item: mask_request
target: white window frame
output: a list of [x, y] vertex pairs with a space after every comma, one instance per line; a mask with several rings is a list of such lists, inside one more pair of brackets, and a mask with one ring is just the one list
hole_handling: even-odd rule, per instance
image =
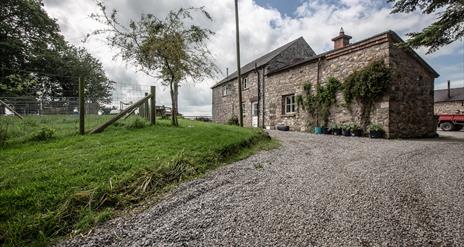
[[228, 96], [229, 92], [228, 91], [228, 86], [226, 83], [224, 86], [223, 84], [222, 91], [222, 96]]
[[293, 94], [289, 95], [284, 96], [284, 112], [287, 116], [287, 114], [292, 114], [296, 113], [296, 102], [295, 95]]
[[244, 103], [242, 103], [243, 117], [244, 119], [246, 116], [246, 104]]

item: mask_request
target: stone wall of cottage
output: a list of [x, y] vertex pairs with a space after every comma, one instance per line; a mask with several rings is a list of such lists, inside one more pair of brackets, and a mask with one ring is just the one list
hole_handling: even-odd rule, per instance
[[464, 113], [464, 101], [455, 101], [453, 102], [439, 102], [435, 103], [434, 107], [434, 111], [436, 115], [441, 114], [455, 114], [458, 112]]
[[[220, 86], [213, 88], [212, 97], [213, 110], [212, 115], [214, 122], [226, 123], [233, 116], [239, 116], [238, 91], [238, 87], [237, 80], [233, 80]], [[247, 87], [242, 89], [243, 115], [244, 127], [252, 127], [252, 108], [251, 103], [258, 100], [258, 78], [257, 73], [253, 71], [243, 75], [242, 78], [247, 78]], [[228, 86], [228, 95], [223, 96], [223, 87]]]
[[[376, 43], [365, 44], [364, 48], [336, 56], [328, 56], [320, 61], [316, 60], [310, 63], [268, 76], [266, 83], [266, 88], [265, 95], [266, 101], [265, 105], [266, 107], [265, 126], [272, 129], [278, 124], [282, 124], [290, 126], [291, 130], [303, 131], [307, 131], [315, 121], [306, 111], [299, 106], [295, 114], [286, 115], [284, 112], [284, 96], [292, 94], [299, 95], [304, 95], [303, 90], [305, 82], [310, 82], [314, 91], [317, 83], [318, 65], [319, 62], [319, 78], [321, 85], [330, 77], [335, 77], [341, 82], [354, 71], [362, 68], [373, 61], [384, 60], [387, 64], [389, 58], [388, 54], [389, 44], [385, 42], [380, 44]], [[360, 123], [360, 106], [356, 104], [351, 105], [351, 113], [348, 109], [341, 93], [337, 93], [337, 103], [332, 107], [329, 121], [335, 123], [340, 124], [353, 121]], [[376, 104], [371, 115], [371, 120], [382, 125], [388, 132], [388, 116], [389, 98], [387, 94], [380, 102]]]
[[[362, 68], [374, 61], [382, 60], [393, 69], [393, 78], [391, 86], [382, 99], [374, 105], [371, 115], [371, 122], [381, 124], [386, 131], [388, 137], [423, 137], [435, 135], [436, 124], [433, 116], [434, 112], [433, 91], [434, 75], [424, 68], [413, 55], [393, 45], [389, 33], [374, 39], [347, 48], [334, 51], [329, 53], [322, 58], [276, 73], [267, 74], [264, 78], [265, 90], [260, 99], [260, 112], [264, 111], [264, 124], [260, 118], [260, 125], [273, 129], [279, 124], [289, 125], [291, 130], [306, 131], [315, 121], [306, 111], [299, 107], [294, 114], [284, 114], [284, 96], [289, 95], [303, 95], [303, 87], [306, 82], [310, 82], [314, 89], [318, 79], [319, 70], [319, 82], [323, 84], [330, 76], [342, 81], [354, 71]], [[238, 93], [237, 80], [233, 83], [229, 82], [230, 94], [222, 97], [222, 85], [213, 89], [213, 121], [224, 123], [234, 115], [238, 115]], [[329, 122], [340, 124], [353, 121], [360, 124], [360, 106], [355, 103], [348, 109], [342, 95], [338, 92], [336, 105], [332, 107]], [[247, 75], [249, 87], [243, 90], [244, 116], [244, 126], [251, 126], [251, 103], [258, 99], [258, 80], [256, 72], [251, 72]], [[436, 109], [446, 108], [438, 104]]]
[[390, 123], [389, 126], [392, 137], [399, 137], [403, 138], [416, 137], [431, 137], [435, 135], [436, 131], [436, 122], [434, 118], [434, 76], [429, 72], [412, 56], [402, 49], [392, 44], [390, 46], [390, 65], [394, 71], [389, 106]]
[[[353, 52], [332, 58], [332, 56], [327, 56], [327, 60], [323, 62], [321, 80], [322, 85], [330, 77], [335, 77], [342, 83], [350, 74], [365, 67], [371, 63], [377, 61], [384, 61], [384, 63], [389, 64], [389, 45], [387, 41], [387, 35], [378, 39], [384, 43], [369, 43], [363, 44]], [[355, 102], [348, 107], [345, 102], [342, 94], [340, 91], [337, 95], [337, 101], [336, 105], [332, 107], [329, 121], [334, 123], [341, 124], [351, 122], [361, 123], [361, 106]], [[372, 123], [376, 123], [381, 125], [388, 134], [389, 126], [389, 96], [387, 91], [384, 97], [375, 104], [372, 110], [370, 117]]]
[[268, 76], [265, 83], [265, 127], [273, 129], [279, 124], [282, 124], [290, 126], [291, 130], [299, 130], [303, 131], [306, 130], [306, 119], [308, 118], [308, 114], [298, 106], [296, 112], [292, 114], [285, 114], [284, 107], [284, 100], [285, 96], [294, 94], [295, 95], [299, 95], [303, 94], [303, 87], [306, 82], [315, 82], [317, 78], [317, 62], [311, 63], [279, 73]]

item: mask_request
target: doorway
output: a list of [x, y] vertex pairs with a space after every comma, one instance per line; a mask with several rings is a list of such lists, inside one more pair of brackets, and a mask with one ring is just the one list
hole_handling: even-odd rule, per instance
[[258, 126], [258, 102], [256, 101], [257, 102], [252, 102], [252, 127], [253, 127], [257, 128]]

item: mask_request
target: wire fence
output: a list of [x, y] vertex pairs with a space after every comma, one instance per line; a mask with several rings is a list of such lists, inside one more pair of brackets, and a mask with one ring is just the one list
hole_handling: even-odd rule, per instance
[[[79, 97], [61, 97], [56, 99], [50, 100], [42, 99], [38, 97], [28, 96], [19, 96], [17, 97], [0, 97], [0, 99], [4, 102], [11, 108], [18, 113], [22, 115], [65, 115], [78, 114], [79, 101]], [[98, 114], [103, 108], [97, 103], [85, 103], [85, 110], [86, 114]], [[0, 114], [13, 114], [4, 105], [0, 105]]]

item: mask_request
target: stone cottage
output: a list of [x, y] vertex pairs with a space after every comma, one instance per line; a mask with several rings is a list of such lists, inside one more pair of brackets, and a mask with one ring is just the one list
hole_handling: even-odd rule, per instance
[[[440, 75], [417, 54], [413, 50], [400, 48], [396, 45], [403, 42], [399, 36], [393, 31], [388, 31], [354, 43], [350, 43], [351, 38], [341, 29], [339, 35], [332, 39], [334, 46], [333, 50], [317, 55], [301, 37], [251, 62], [242, 68], [242, 101], [244, 112], [244, 126], [257, 127], [272, 129], [281, 124], [287, 125], [293, 130], [306, 132], [309, 128], [308, 121], [310, 115], [298, 107], [295, 96], [303, 94], [304, 84], [308, 82], [315, 85], [324, 83], [329, 77], [334, 77], [342, 82], [348, 76], [355, 71], [363, 68], [372, 62], [381, 60], [393, 70], [393, 78], [389, 89], [381, 100], [373, 107], [370, 121], [382, 125], [388, 137], [423, 137], [435, 135], [436, 125], [434, 119], [434, 79]], [[213, 121], [224, 123], [233, 116], [239, 113], [237, 73], [233, 73], [213, 86], [212, 91]], [[338, 92], [336, 105], [331, 108], [330, 121], [335, 123], [360, 122], [360, 107], [355, 104], [351, 111], [347, 110], [342, 94]]]
[[450, 88], [450, 83], [448, 80], [448, 88], [441, 90], [435, 90], [434, 96], [435, 106], [435, 114], [455, 114], [459, 113], [464, 114], [464, 87], [458, 88]]

